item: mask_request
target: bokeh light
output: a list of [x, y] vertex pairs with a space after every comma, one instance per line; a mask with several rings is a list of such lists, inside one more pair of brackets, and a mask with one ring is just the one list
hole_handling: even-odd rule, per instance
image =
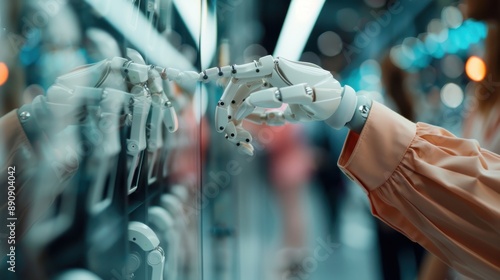
[[460, 44], [457, 39], [459, 39], [465, 35], [459, 33], [464, 33], [462, 32], [455, 32], [459, 29], [450, 29], [448, 33], [448, 37], [447, 40], [442, 43], [444, 51], [451, 54], [456, 53], [459, 51], [459, 46]]
[[243, 55], [246, 62], [250, 62], [254, 60], [258, 60], [259, 58], [268, 54], [267, 50], [261, 45], [259, 44], [253, 44], [251, 45], [250, 45], [244, 50]]
[[383, 96], [380, 91], [372, 90], [361, 90], [357, 92], [358, 97], [360, 95], [361, 95], [365, 96], [375, 101], [380, 103], [384, 103], [385, 101]]
[[337, 33], [330, 31], [326, 31], [319, 36], [317, 41], [318, 47], [318, 48], [323, 55], [327, 56], [332, 57], [337, 55], [342, 51], [343, 45], [342, 41], [340, 37]]
[[316, 53], [312, 52], [308, 51], [310, 52], [305, 52], [301, 55], [300, 60], [301, 61], [308, 62], [321, 66], [321, 59]]
[[359, 69], [360, 73], [362, 79], [367, 82], [372, 84], [379, 83], [380, 81], [381, 73], [381, 69], [379, 64], [376, 60], [370, 59], [365, 61], [361, 64]]
[[412, 61], [415, 61], [418, 57], [416, 56], [415, 47], [417, 44], [418, 39], [417, 39], [413, 37], [408, 37], [404, 39], [401, 45], [402, 49], [401, 47], [402, 54]]
[[486, 37], [488, 33], [488, 27], [486, 23], [484, 22], [473, 22], [473, 26], [475, 31], [480, 36], [478, 37], [482, 39], [486, 38]]
[[427, 52], [435, 58], [440, 58], [444, 55], [444, 51], [441, 42], [439, 42], [439, 37], [435, 34], [428, 34], [425, 41], [425, 47]]
[[23, 103], [31, 103], [36, 96], [45, 94], [45, 91], [42, 86], [41, 86], [37, 84], [32, 84], [28, 86], [27, 86], [25, 90], [23, 91], [22, 96]]
[[441, 20], [437, 19], [432, 19], [429, 23], [427, 27], [427, 31], [428, 33], [436, 35], [436, 38], [438, 42], [444, 42], [448, 37], [448, 30]]
[[453, 83], [448, 83], [441, 89], [440, 96], [442, 102], [448, 107], [452, 108], [456, 108], [461, 105], [464, 99], [464, 93], [463, 91], [457, 84]]
[[441, 68], [443, 73], [448, 77], [454, 79], [459, 77], [463, 72], [464, 67], [464, 63], [460, 57], [456, 55], [446, 55], [441, 61]]
[[441, 17], [443, 22], [447, 27], [452, 28], [457, 28], [462, 24], [463, 20], [463, 16], [461, 12], [457, 7], [449, 6], [450, 7], [446, 7], [442, 10]]
[[360, 17], [357, 11], [353, 9], [349, 8], [343, 8], [345, 9], [340, 9], [337, 13], [337, 21], [339, 26], [342, 30], [347, 32], [351, 32], [355, 31], [354, 28], [358, 25], [360, 18]]
[[410, 68], [412, 64], [412, 60], [406, 55], [405, 55], [403, 51], [403, 47], [401, 45], [397, 45], [392, 48], [391, 49], [390, 54], [390, 58], [393, 63], [400, 68], [404, 70], [406, 70]]
[[465, 66], [465, 70], [467, 75], [471, 80], [476, 81], [476, 82], [481, 81], [485, 78], [486, 72], [486, 66], [484, 61], [480, 58], [476, 56], [471, 56], [467, 61]]
[[2, 62], [0, 62], [0, 86], [2, 86], [7, 80], [9, 76], [9, 70], [6, 64]]

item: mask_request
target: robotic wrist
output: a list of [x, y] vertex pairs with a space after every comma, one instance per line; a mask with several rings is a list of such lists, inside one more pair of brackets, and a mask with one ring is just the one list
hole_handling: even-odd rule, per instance
[[356, 103], [355, 113], [351, 121], [345, 125], [349, 128], [349, 129], [359, 134], [360, 134], [365, 124], [369, 114], [372, 104], [372, 100], [364, 95], [360, 95], [357, 99], [357, 105]]
[[32, 103], [26, 104], [20, 107], [17, 112], [18, 117], [22, 128], [28, 139], [32, 145], [35, 143], [39, 142], [44, 133], [49, 126], [50, 122], [50, 114], [47, 109], [45, 105], [46, 96], [37, 96]]
[[357, 101], [357, 97], [355, 92], [353, 88], [346, 85], [343, 90], [340, 103], [334, 113], [330, 117], [325, 120], [326, 123], [331, 126], [335, 129], [340, 129], [352, 120], [354, 115]]
[[324, 121], [331, 126], [336, 129], [340, 129], [345, 126], [347, 126], [351, 130], [359, 134], [363, 128], [369, 113], [372, 104], [372, 100], [365, 96], [361, 95], [357, 96], [353, 88], [349, 86], [344, 86], [344, 90], [342, 94], [342, 99], [337, 110], [336, 110], [332, 116]]

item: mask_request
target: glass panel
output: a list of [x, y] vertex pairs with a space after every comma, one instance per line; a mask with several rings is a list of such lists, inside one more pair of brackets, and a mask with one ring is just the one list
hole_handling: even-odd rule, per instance
[[[183, 84], [176, 79], [181, 71], [199, 71], [201, 64], [200, 45], [202, 2], [198, 0], [186, 1], [158, 0], [50, 1], [27, 0], [22, 5], [1, 2], [2, 46], [0, 51], [1, 75], [5, 75], [3, 65], [10, 72], [5, 82], [0, 79], [0, 88], [10, 102], [2, 102], [2, 114], [23, 104], [22, 126], [2, 127], [2, 131], [12, 129], [16, 135], [26, 133], [31, 145], [13, 152], [14, 156], [7, 155], [7, 136], [0, 141], [2, 164], [6, 158], [16, 165], [18, 177], [17, 208], [15, 257], [16, 271], [12, 279], [88, 279], [91, 275], [104, 279], [201, 279], [201, 261], [200, 214], [190, 216], [190, 205], [197, 205], [201, 167], [200, 148], [202, 139], [200, 132], [200, 90], [194, 79]], [[2, 236], [2, 255], [6, 256], [8, 248]], [[4, 276], [8, 264], [4, 261], [0, 268]], [[7, 209], [2, 208], [2, 219], [7, 214]]]

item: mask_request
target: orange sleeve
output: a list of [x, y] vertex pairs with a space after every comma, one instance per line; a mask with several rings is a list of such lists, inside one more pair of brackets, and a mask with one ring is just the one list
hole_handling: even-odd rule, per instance
[[373, 214], [427, 249], [449, 265], [465, 275], [477, 279], [500, 279], [500, 156], [481, 148], [477, 141], [458, 138], [441, 128], [422, 123], [414, 124], [375, 101], [361, 135], [350, 132], [338, 163], [343, 172], [363, 188], [369, 197]]

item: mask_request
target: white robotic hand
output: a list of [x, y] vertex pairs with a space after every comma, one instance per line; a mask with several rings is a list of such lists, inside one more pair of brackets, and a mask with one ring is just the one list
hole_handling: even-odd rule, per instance
[[46, 96], [38, 96], [30, 105], [19, 110], [21, 123], [30, 119], [36, 119], [38, 128], [42, 130], [56, 132], [72, 124], [76, 124], [89, 113], [88, 106], [103, 109], [99, 106], [111, 95], [115, 101], [118, 91], [122, 93], [120, 100], [123, 108], [135, 118], [140, 118], [143, 130], [149, 109], [154, 110], [155, 119], [160, 119], [169, 132], [177, 131], [178, 125], [177, 116], [171, 102], [163, 90], [162, 80], [175, 81], [181, 85], [195, 83], [200, 74], [193, 72], [182, 72], [176, 69], [164, 68], [152, 65], [146, 65], [138, 53], [129, 50], [129, 59], [118, 57], [101, 61], [97, 63], [81, 67], [67, 74], [60, 76], [48, 90]]
[[[162, 145], [164, 128], [171, 132], [177, 131], [178, 125], [177, 115], [171, 102], [163, 90], [163, 82], [166, 80], [178, 82], [182, 87], [186, 83], [195, 85], [199, 77], [199, 73], [193, 72], [182, 72], [175, 69], [158, 67], [153, 65], [146, 65], [140, 54], [130, 49], [127, 54], [128, 58], [117, 57], [104, 60], [94, 64], [83, 66], [57, 78], [55, 82], [47, 91], [46, 95], [37, 97], [32, 103], [22, 106], [18, 111], [20, 122], [31, 143], [36, 143], [42, 139], [51, 138], [50, 142], [57, 143], [53, 140], [65, 140], [65, 134], [59, 132], [72, 125], [94, 126], [96, 124], [105, 127], [107, 138], [102, 141], [98, 141], [100, 146], [107, 146], [110, 156], [118, 153], [121, 148], [126, 149], [128, 160], [127, 165], [130, 169], [127, 185], [130, 193], [136, 190], [137, 177], [142, 153], [148, 148], [148, 152], [157, 154]], [[120, 147], [118, 126], [127, 126], [126, 146]]]
[[287, 122], [314, 121], [323, 120], [333, 127], [339, 129], [349, 123], [353, 118], [358, 100], [354, 90], [348, 86], [343, 87], [333, 77], [331, 73], [314, 64], [287, 60], [283, 58], [275, 59], [271, 56], [266, 56], [252, 63], [212, 68], [200, 73], [199, 81], [210, 81], [223, 77], [232, 77], [217, 105], [215, 118], [216, 130], [221, 133], [225, 131], [227, 140], [235, 143], [245, 154], [253, 155], [252, 139], [251, 134], [242, 127], [242, 120], [246, 119], [255, 123], [273, 125], [281, 125]]

